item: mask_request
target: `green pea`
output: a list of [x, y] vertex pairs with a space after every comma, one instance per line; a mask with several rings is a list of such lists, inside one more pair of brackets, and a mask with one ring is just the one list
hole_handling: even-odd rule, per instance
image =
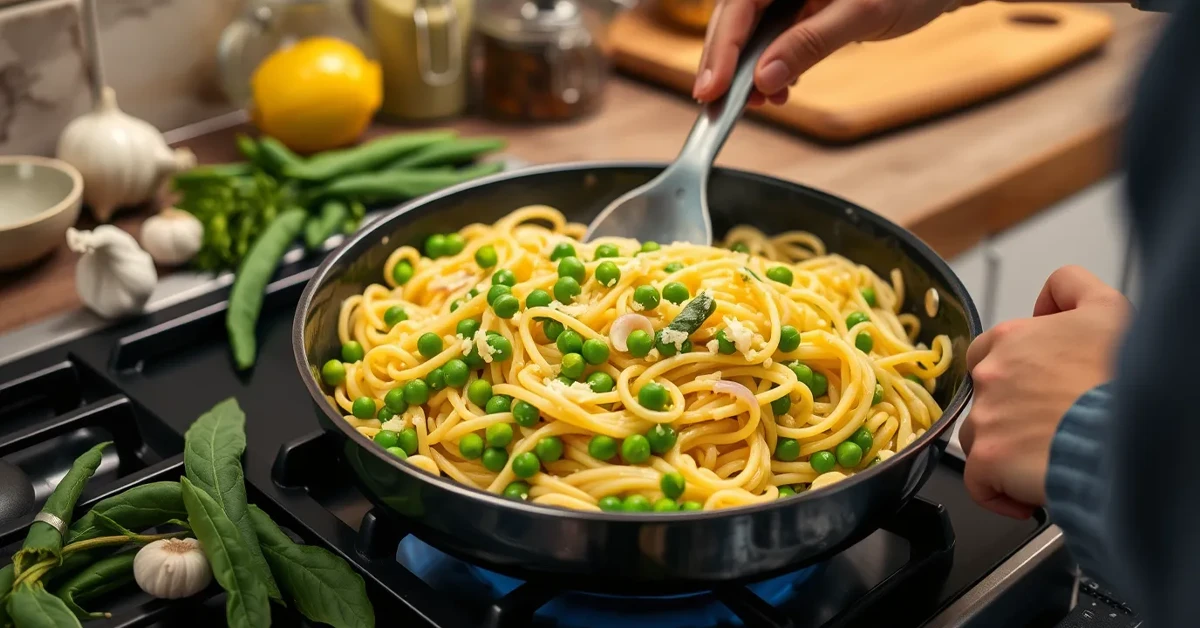
[[497, 271], [492, 275], [491, 280], [492, 285], [504, 285], [510, 287], [514, 286], [516, 283], [516, 278], [513, 272], [507, 269], [502, 269]]
[[486, 245], [476, 250], [474, 257], [477, 264], [482, 268], [490, 268], [494, 266], [498, 263], [498, 255], [493, 245]]
[[810, 457], [809, 462], [811, 466], [817, 473], [821, 474], [829, 472], [833, 470], [836, 464], [836, 459], [833, 453], [826, 451], [814, 452]]
[[785, 462], [789, 462], [794, 461], [800, 457], [800, 444], [794, 439], [784, 437], [780, 437], [777, 441], [774, 455], [776, 459]]
[[598, 505], [601, 510], [607, 512], [617, 512], [623, 509], [622, 499], [618, 496], [610, 495], [600, 498], [598, 501]]
[[521, 501], [528, 500], [530, 487], [527, 483], [520, 481], [514, 481], [505, 487], [502, 495], [506, 498]]
[[344, 364], [337, 359], [330, 359], [322, 367], [322, 378], [325, 383], [330, 386], [336, 386], [342, 383], [345, 379], [346, 374]]
[[649, 442], [651, 449], [655, 454], [660, 455], [664, 454], [672, 448], [677, 442], [677, 433], [670, 425], [664, 424], [657, 424], [647, 432], [646, 437]]
[[652, 509], [655, 512], [674, 512], [678, 511], [678, 506], [675, 500], [665, 497], [664, 497], [654, 502]]
[[869, 430], [865, 427], [861, 427], [853, 433], [849, 440], [858, 445], [862, 452], [870, 451], [873, 445], [873, 436]]
[[356, 398], [352, 404], [352, 415], [360, 419], [370, 419], [374, 417], [377, 410], [375, 401], [369, 397], [363, 396]]
[[402, 306], [394, 305], [387, 309], [384, 314], [384, 320], [385, 324], [389, 329], [398, 323], [408, 319], [408, 317], [406, 312]]
[[487, 470], [498, 473], [503, 470], [508, 461], [508, 454], [505, 449], [489, 447], [482, 452], [482, 464]]
[[502, 448], [507, 447], [512, 441], [514, 437], [514, 433], [511, 426], [507, 423], [495, 423], [486, 427], [485, 434], [485, 439], [489, 447]]
[[620, 257], [619, 249], [615, 245], [607, 244], [598, 245], [595, 251], [595, 259], [610, 258]]
[[560, 374], [573, 380], [577, 380], [583, 375], [586, 364], [584, 359], [579, 353], [568, 353], [562, 357]]
[[612, 459], [616, 454], [618, 445], [616, 440], [606, 435], [595, 435], [590, 440], [588, 446], [588, 451], [589, 455], [598, 460], [605, 461]]
[[660, 487], [664, 495], [673, 499], [677, 499], [684, 493], [686, 486], [686, 481], [683, 475], [678, 472], [671, 472], [663, 475], [660, 480]]
[[674, 343], [667, 343], [662, 340], [662, 329], [655, 333], [655, 347], [663, 357], [673, 357], [679, 350]]
[[458, 233], [450, 233], [445, 235], [443, 248], [444, 255], [449, 256], [458, 255], [465, 249], [466, 241], [464, 237]]
[[553, 299], [548, 291], [541, 289], [536, 289], [529, 293], [526, 299], [526, 307], [528, 308], [549, 306]]
[[699, 502], [690, 500], [682, 503], [680, 509], [682, 511], [700, 511], [703, 509], [703, 505]]
[[364, 359], [364, 350], [361, 344], [356, 341], [350, 341], [342, 345], [341, 352], [342, 361], [348, 363], [354, 363]]
[[593, 338], [585, 341], [582, 346], [582, 355], [588, 364], [595, 365], [599, 365], [604, 363], [608, 360], [610, 352], [608, 345], [605, 341]]
[[740, 242], [736, 242], [729, 248], [735, 252], [748, 254], [750, 251], [749, 247], [745, 244]]
[[810, 388], [815, 399], [826, 394], [828, 386], [827, 376], [819, 372], [813, 371], [812, 378], [812, 384]]
[[598, 265], [594, 274], [595, 278], [602, 286], [609, 287], [613, 287], [619, 282], [621, 275], [620, 270], [616, 264], [610, 261], [605, 261]]
[[414, 428], [410, 427], [402, 431], [398, 435], [398, 446], [404, 450], [407, 455], [414, 455], [418, 450], [418, 434]]
[[481, 379], [477, 379], [468, 386], [467, 393], [468, 400], [480, 407], [483, 408], [492, 396], [492, 386], [487, 380]]
[[786, 395], [771, 402], [771, 407], [773, 412], [776, 417], [786, 414], [790, 410], [791, 404], [790, 396]]
[[870, 287], [860, 288], [860, 293], [869, 307], [875, 307], [877, 303], [877, 297], [874, 288]]
[[510, 341], [502, 336], [498, 335], [489, 335], [486, 341], [493, 351], [492, 356], [494, 361], [503, 362], [512, 357], [512, 345]]
[[385, 395], [384, 400], [385, 406], [397, 414], [404, 413], [408, 408], [409, 404], [405, 401], [404, 394], [404, 386], [401, 385], [388, 391]]
[[609, 374], [602, 371], [595, 371], [587, 377], [586, 382], [594, 393], [604, 393], [612, 391], [615, 386], [615, 382]]
[[836, 457], [837, 461], [842, 467], [849, 468], [855, 467], [861, 462], [863, 455], [863, 450], [859, 445], [851, 441], [844, 441], [837, 446], [836, 451]]
[[456, 311], [464, 304], [464, 299], [454, 299], [449, 306], [449, 311], [452, 313]]
[[716, 337], [718, 344], [718, 352], [725, 355], [730, 355], [736, 352], [736, 345], [729, 339], [725, 329], [722, 329], [717, 332]]
[[557, 266], [557, 273], [560, 278], [572, 278], [578, 283], [582, 283], [586, 276], [586, 269], [584, 264], [579, 258], [571, 256], [561, 259]]
[[789, 369], [796, 375], [798, 381], [803, 384], [811, 390], [813, 383], [813, 372], [810, 367], [798, 361], [794, 361], [788, 365]]
[[382, 405], [379, 409], [376, 415], [376, 419], [383, 423], [388, 421], [395, 417], [395, 413], [389, 408], [385, 405]]
[[642, 285], [635, 288], [633, 295], [633, 300], [645, 310], [651, 310], [657, 307], [660, 302], [660, 296], [658, 290], [649, 285]]
[[512, 406], [511, 410], [518, 425], [525, 427], [532, 427], [537, 423], [540, 418], [540, 412], [537, 407], [523, 400], [517, 400]]
[[399, 447], [391, 447], [386, 449], [387, 452], [396, 457], [402, 460], [406, 460], [408, 456], [404, 450]]
[[579, 282], [572, 277], [560, 277], [555, 283], [553, 287], [553, 292], [555, 299], [564, 304], [569, 304], [573, 302], [574, 298], [581, 293], [581, 288]]
[[572, 257], [576, 256], [576, 252], [574, 246], [567, 242], [559, 242], [553, 249], [549, 257], [550, 261], [557, 261], [567, 257]]
[[582, 353], [583, 340], [579, 333], [572, 330], [566, 330], [559, 335], [556, 340], [556, 346], [561, 353], [565, 355], [571, 353]]
[[670, 282], [663, 288], [662, 293], [663, 298], [672, 303], [677, 305], [690, 298], [690, 293], [687, 287], [683, 284], [679, 282]]
[[425, 380], [430, 389], [435, 392], [442, 390], [446, 387], [445, 373], [442, 367], [431, 370], [426, 376]]
[[470, 372], [465, 362], [460, 359], [455, 358], [447, 362], [441, 369], [443, 372], [446, 385], [456, 388], [460, 388], [466, 384], [469, 377]]
[[495, 414], [511, 411], [512, 399], [506, 395], [493, 395], [486, 403], [484, 407], [487, 414]]
[[634, 494], [626, 497], [622, 505], [622, 509], [626, 512], [650, 512], [652, 508], [651, 504], [647, 498], [639, 494]]
[[924, 381], [918, 376], [914, 374], [906, 374], [903, 378], [913, 382], [924, 387]]
[[799, 347], [801, 340], [801, 335], [798, 329], [790, 325], [783, 325], [780, 329], [780, 333], [779, 350], [786, 353], [794, 351]]
[[374, 437], [373, 441], [386, 449], [392, 447], [397, 446], [399, 442], [399, 433], [392, 430], [380, 430]]
[[464, 459], [472, 460], [480, 458], [484, 449], [484, 441], [478, 434], [470, 433], [461, 438], [459, 442], [459, 451]]
[[467, 291], [467, 297], [472, 299], [479, 295], [479, 291], [477, 287], [474, 287]]
[[456, 329], [457, 336], [458, 335], [468, 339], [473, 337], [480, 327], [481, 323], [478, 319], [464, 319], [457, 324]]
[[642, 330], [634, 330], [628, 337], [626, 341], [628, 351], [632, 356], [640, 358], [646, 356], [654, 346], [654, 340], [651, 335]]
[[512, 319], [520, 308], [520, 303], [518, 299], [509, 293], [498, 297], [492, 305], [494, 313], [499, 317], [503, 319]]
[[410, 405], [421, 405], [427, 402], [429, 397], [429, 388], [426, 382], [420, 379], [416, 379], [405, 384], [404, 389], [404, 400]]
[[646, 437], [639, 434], [634, 434], [623, 440], [621, 444], [621, 455], [623, 460], [630, 464], [640, 464], [645, 462], [649, 459], [651, 452], [649, 441]]
[[486, 300], [488, 305], [492, 306], [499, 297], [505, 295], [511, 295], [511, 290], [508, 286], [502, 285], [492, 285], [487, 292]]
[[873, 338], [868, 332], [859, 332], [855, 339], [855, 345], [861, 352], [868, 353], [873, 349]]
[[542, 326], [543, 332], [547, 339], [553, 342], [557, 340], [566, 328], [560, 321], [548, 319], [544, 321]]
[[404, 285], [414, 276], [414, 269], [410, 262], [406, 261], [400, 261], [392, 268], [392, 277], [397, 285]]
[[638, 400], [640, 404], [650, 410], [659, 411], [666, 409], [670, 398], [668, 392], [664, 386], [655, 382], [649, 382], [643, 386], [638, 392]]
[[768, 279], [781, 283], [788, 286], [792, 285], [794, 278], [791, 270], [783, 266], [776, 266], [766, 270], [766, 275]]
[[424, 252], [425, 256], [431, 259], [436, 259], [446, 255], [446, 237], [442, 234], [433, 234], [426, 239], [424, 245]]
[[647, 241], [642, 243], [640, 250], [641, 252], [646, 253], [660, 250], [661, 248], [660, 244], [656, 242], [652, 241]]
[[791, 497], [796, 495], [795, 490], [790, 486], [785, 485], [779, 487], [779, 498]]
[[444, 349], [444, 344], [442, 338], [434, 332], [427, 332], [420, 336], [417, 343], [418, 352], [424, 357], [428, 359], [436, 356]]
[[512, 471], [517, 477], [525, 479], [534, 476], [540, 469], [540, 462], [538, 458], [534, 453], [528, 452], [524, 452], [514, 457], [512, 463]]
[[671, 262], [664, 267], [664, 271], [669, 274], [672, 274], [678, 272], [684, 268], [684, 265], [680, 262]]
[[848, 315], [845, 322], [848, 329], [860, 324], [869, 320], [869, 315], [860, 311], [856, 311]]
[[535, 445], [534, 452], [538, 458], [544, 463], [554, 462], [562, 458], [564, 450], [563, 441], [557, 435], [540, 439]]
[[884, 391], [882, 386], [877, 383], [875, 387], [873, 396], [872, 405], [879, 404], [883, 400], [884, 396]]

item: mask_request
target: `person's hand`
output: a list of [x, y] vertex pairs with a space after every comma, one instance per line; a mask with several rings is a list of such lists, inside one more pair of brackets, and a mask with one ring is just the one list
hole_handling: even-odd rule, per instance
[[[889, 39], [914, 31], [942, 14], [978, 0], [808, 0], [799, 14], [797, 24], [785, 32], [764, 52], [755, 69], [755, 92], [751, 97], [751, 104], [761, 104], [766, 98], [777, 105], [787, 100], [787, 89], [804, 71], [836, 50], [852, 42]], [[709, 102], [721, 96], [729, 87], [738, 56], [763, 10], [772, 0], [718, 0], [709, 22], [704, 49], [692, 95], [701, 102]]]
[[968, 350], [967, 361], [975, 386], [974, 403], [960, 431], [960, 440], [966, 455], [965, 485], [975, 501], [999, 514], [1021, 518], [1031, 516], [1033, 507], [1045, 503], [1045, 482], [1052, 438], [1063, 415], [1084, 392], [1111, 379], [1115, 350], [1131, 308], [1125, 297], [1082, 268], [1070, 266], [1055, 271], [1048, 279], [1036, 303], [1032, 318], [1002, 322], [977, 338]]

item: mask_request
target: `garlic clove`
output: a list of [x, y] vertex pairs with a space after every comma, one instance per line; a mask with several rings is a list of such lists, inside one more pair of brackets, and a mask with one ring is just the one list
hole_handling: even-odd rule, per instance
[[140, 239], [142, 246], [158, 264], [165, 266], [173, 266], [185, 263], [197, 254], [202, 245], [204, 233], [203, 224], [190, 213], [173, 208], [167, 208], [157, 215], [149, 218], [143, 223]]
[[154, 597], [164, 599], [175, 599], [192, 596], [204, 590], [212, 580], [211, 567], [198, 540], [191, 538], [158, 540], [140, 549], [134, 559], [134, 578], [141, 590]]

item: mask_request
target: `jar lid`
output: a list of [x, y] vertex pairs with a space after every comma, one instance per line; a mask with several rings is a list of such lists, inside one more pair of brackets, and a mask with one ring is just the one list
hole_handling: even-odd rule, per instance
[[480, 30], [494, 37], [505, 39], [525, 41], [553, 41], [561, 34], [585, 28], [582, 13], [574, 0], [495, 0], [481, 9], [478, 25]]

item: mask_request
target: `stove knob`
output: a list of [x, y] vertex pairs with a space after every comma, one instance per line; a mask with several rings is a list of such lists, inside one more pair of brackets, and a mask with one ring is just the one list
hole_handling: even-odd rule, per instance
[[0, 458], [0, 524], [8, 523], [28, 514], [33, 510], [35, 498], [33, 486], [25, 473], [18, 467]]

